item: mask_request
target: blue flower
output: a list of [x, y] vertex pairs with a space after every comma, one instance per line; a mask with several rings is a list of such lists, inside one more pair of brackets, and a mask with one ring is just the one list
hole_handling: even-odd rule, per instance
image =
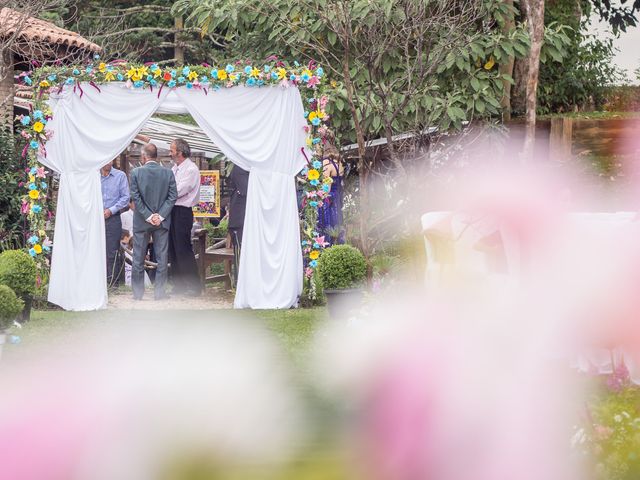
[[155, 79], [151, 79], [149, 83], [150, 83], [150, 85], [154, 87], [157, 86], [157, 81]]
[[144, 82], [142, 80], [138, 80], [133, 83], [134, 88], [142, 88], [144, 86]]
[[318, 263], [317, 260], [313, 260], [309, 262], [309, 266], [312, 268], [316, 268]]
[[316, 117], [311, 121], [312, 125], [317, 126], [320, 124], [320, 119], [317, 117]]
[[319, 183], [319, 181], [317, 180], [311, 180], [309, 183], [313, 186], [317, 186]]
[[26, 76], [24, 78], [24, 82], [25, 84], [30, 86], [33, 83], [30, 77]]
[[146, 78], [149, 83], [152, 79], [153, 81], [153, 76], [149, 74], [149, 76], [148, 74]]
[[91, 67], [93, 66], [87, 66], [85, 70], [85, 71], [87, 74], [91, 73], [93, 68]]
[[36, 175], [37, 173], [37, 169], [36, 167], [32, 167], [29, 172], [32, 175]]
[[151, 65], [150, 68], [151, 71], [154, 72], [159, 68], [157, 64], [155, 63]]
[[37, 189], [37, 185], [36, 187], [35, 183], [31, 183], [28, 185], [28, 189], [31, 190], [35, 190]]
[[307, 175], [308, 171], [308, 167], [304, 167], [300, 173], [302, 175]]
[[48, 246], [44, 246], [42, 247], [45, 252], [49, 252], [50, 251], [50, 247]]
[[175, 78], [176, 74], [177, 74], [176, 70], [171, 70], [171, 72], [170, 72], [172, 77]]
[[266, 65], [265, 65], [263, 69], [265, 73], [269, 73], [271, 69], [270, 66]]
[[303, 73], [301, 77], [301, 78], [304, 82], [308, 82], [310, 78], [311, 77], [307, 74], [309, 73]]
[[72, 77], [70, 77], [66, 79], [65, 83], [68, 85], [70, 85], [74, 83], [75, 79]]
[[234, 72], [235, 68], [233, 65], [229, 64], [225, 67], [225, 69], [227, 73], [231, 73]]
[[250, 75], [252, 70], [252, 67], [250, 66], [246, 66], [244, 69], [245, 74]]
[[186, 88], [189, 89], [190, 89], [194, 86], [193, 85], [191, 82], [187, 82], [186, 84]]
[[313, 138], [312, 143], [312, 144], [316, 145], [316, 144], [320, 143], [321, 139], [319, 138]]
[[124, 79], [124, 77], [122, 73], [118, 73], [117, 76], [118, 81], [123, 81]]
[[28, 240], [28, 243], [32, 245], [38, 243], [39, 239], [40, 238], [36, 235], [32, 235]]
[[201, 77], [199, 81], [201, 84], [205, 84], [209, 83], [209, 80], [207, 76], [202, 76], [204, 77]]
[[43, 189], [43, 190], [47, 188], [48, 186], [46, 182], [41, 182], [41, 189]]
[[100, 55], [99, 54], [95, 54], [93, 58], [96, 60], [99, 60], [100, 59]]
[[318, 206], [318, 202], [316, 201], [310, 201], [309, 204], [311, 207], [316, 208]]
[[294, 65], [297, 67], [301, 66], [300, 65], [298, 61], [294, 61]]
[[33, 257], [36, 257], [36, 252], [34, 248], [30, 248], [29, 251], [29, 255]]
[[272, 72], [271, 75], [271, 77], [273, 80], [277, 80], [279, 78], [277, 73], [276, 72]]
[[313, 167], [316, 169], [320, 169], [322, 166], [322, 162], [315, 160], [313, 163]]
[[324, 75], [324, 71], [322, 67], [318, 67], [316, 70], [316, 76], [321, 77]]
[[171, 80], [167, 83], [168, 87], [172, 88], [176, 86], [176, 82], [175, 80]]
[[321, 248], [320, 244], [316, 242], [316, 243], [313, 244], [313, 248], [317, 249]]
[[302, 246], [306, 246], [309, 242], [307, 240], [303, 240], [301, 243]]
[[39, 214], [42, 210], [42, 208], [41, 206], [36, 204], [32, 208], [33, 213]]
[[32, 119], [28, 116], [24, 116], [20, 121], [22, 125], [26, 125], [30, 124], [31, 120]]
[[33, 112], [33, 117], [36, 119], [42, 119], [43, 117], [44, 116], [42, 111], [41, 110], [37, 110]]
[[74, 68], [73, 73], [72, 71], [73, 75], [79, 75], [80, 73], [80, 71], [76, 68]]
[[56, 74], [52, 74], [47, 77], [47, 79], [51, 82], [55, 82], [57, 78], [57, 76]]
[[325, 192], [329, 192], [330, 190], [330, 186], [329, 184], [325, 184], [322, 186], [322, 190]]
[[304, 113], [304, 118], [307, 118], [310, 112], [309, 112], [305, 110]]
[[246, 85], [250, 87], [255, 86], [256, 82], [257, 81], [253, 78], [249, 78], [246, 82]]
[[296, 77], [293, 73], [290, 77], [290, 81], [295, 81], [296, 79]]
[[190, 68], [187, 66], [185, 66], [182, 70], [182, 74], [186, 76], [190, 73]]
[[218, 78], [218, 74], [217, 69], [212, 69], [210, 73], [212, 78], [216, 79]]
[[184, 76], [181, 76], [177, 78], [179, 84], [180, 83], [184, 83], [186, 79], [185, 78]]
[[264, 80], [260, 79], [257, 81], [257, 85], [259, 86], [263, 86], [265, 84]]
[[33, 140], [29, 144], [32, 149], [38, 149], [39, 147], [39, 143], [37, 141]]

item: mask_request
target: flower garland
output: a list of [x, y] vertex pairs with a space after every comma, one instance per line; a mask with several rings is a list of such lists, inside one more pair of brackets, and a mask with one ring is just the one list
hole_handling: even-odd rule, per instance
[[45, 225], [52, 215], [46, 208], [48, 184], [44, 181], [48, 172], [38, 164], [38, 155], [46, 156], [45, 144], [53, 132], [46, 127], [52, 116], [52, 112], [46, 109], [46, 100], [50, 93], [60, 93], [68, 87], [82, 97], [85, 87], [100, 90], [99, 85], [114, 82], [124, 82], [128, 88], [146, 89], [159, 95], [164, 88], [183, 88], [200, 90], [207, 95], [209, 91], [241, 85], [258, 88], [264, 86], [298, 87], [310, 110], [305, 112], [307, 144], [312, 155], [301, 174], [305, 181], [303, 188], [303, 252], [305, 256], [305, 276], [311, 283], [321, 251], [329, 244], [315, 231], [319, 209], [328, 198], [332, 179], [323, 172], [321, 158], [329, 117], [326, 112], [328, 97], [322, 94], [324, 70], [313, 61], [304, 66], [295, 61], [292, 66], [271, 56], [261, 67], [247, 61], [223, 62], [218, 67], [206, 64], [177, 67], [162, 67], [156, 63], [132, 64], [122, 60], [103, 62], [97, 55], [85, 65], [56, 66], [39, 68], [32, 72], [23, 72], [17, 78], [22, 84], [33, 87], [33, 108], [29, 115], [18, 117], [21, 127], [21, 135], [27, 142], [22, 154], [28, 160], [27, 177], [24, 183], [26, 192], [22, 200], [22, 213], [27, 216], [30, 227], [28, 235], [29, 251], [39, 265], [49, 265], [47, 255], [51, 250], [52, 244], [45, 232]]

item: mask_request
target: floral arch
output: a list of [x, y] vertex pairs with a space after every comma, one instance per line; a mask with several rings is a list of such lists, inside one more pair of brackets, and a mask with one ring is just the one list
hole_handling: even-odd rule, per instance
[[328, 116], [326, 112], [329, 87], [325, 83], [324, 69], [313, 62], [303, 66], [297, 62], [291, 64], [276, 60], [258, 64], [240, 61], [214, 66], [206, 64], [177, 67], [162, 67], [157, 64], [132, 64], [119, 60], [104, 62], [96, 55], [91, 62], [81, 66], [67, 66], [45, 67], [19, 75], [19, 82], [34, 88], [30, 114], [18, 116], [20, 134], [25, 142], [21, 155], [27, 160], [21, 210], [28, 220], [29, 231], [26, 236], [30, 255], [37, 261], [40, 281], [46, 281], [53, 244], [47, 233], [48, 222], [53, 218], [48, 177], [49, 173], [41, 163], [47, 159], [47, 142], [55, 136], [55, 129], [50, 126], [55, 116], [50, 103], [50, 97], [70, 91], [81, 99], [91, 89], [98, 92], [108, 84], [119, 84], [128, 89], [145, 91], [160, 98], [162, 91], [182, 89], [198, 91], [209, 96], [219, 90], [240, 86], [253, 89], [264, 87], [296, 87], [304, 104], [304, 132], [306, 136], [306, 147], [301, 149], [307, 163], [298, 177], [303, 179], [302, 247], [305, 258], [304, 276], [313, 296], [315, 289], [314, 274], [320, 252], [327, 245], [315, 230], [317, 211], [328, 198], [332, 178], [324, 175], [321, 162], [326, 138]]

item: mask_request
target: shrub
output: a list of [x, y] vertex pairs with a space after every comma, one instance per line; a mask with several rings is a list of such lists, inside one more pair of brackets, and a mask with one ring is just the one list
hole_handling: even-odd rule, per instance
[[18, 298], [12, 289], [5, 285], [0, 285], [0, 332], [5, 331], [13, 325], [13, 322], [22, 310], [24, 305], [22, 300]]
[[21, 250], [9, 250], [0, 254], [0, 283], [9, 286], [18, 296], [23, 297], [34, 294], [36, 287], [36, 266], [34, 260], [25, 252]]
[[345, 289], [359, 286], [365, 278], [367, 269], [365, 259], [361, 252], [353, 246], [347, 245], [334, 245], [323, 252], [319, 260], [318, 271], [323, 289]]

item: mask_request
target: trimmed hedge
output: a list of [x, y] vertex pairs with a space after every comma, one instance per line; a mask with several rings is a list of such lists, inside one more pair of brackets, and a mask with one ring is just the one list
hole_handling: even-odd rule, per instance
[[24, 297], [35, 294], [36, 289], [36, 265], [33, 259], [25, 252], [21, 250], [9, 250], [0, 254], [0, 283], [8, 286], [20, 297]]
[[365, 259], [361, 252], [353, 246], [347, 245], [335, 245], [326, 249], [321, 255], [318, 266], [318, 271], [323, 289], [346, 289], [360, 286], [365, 280], [367, 268]]
[[0, 333], [8, 329], [12, 326], [14, 321], [23, 309], [24, 305], [23, 301], [17, 297], [14, 291], [9, 287], [5, 285], [0, 285]]

